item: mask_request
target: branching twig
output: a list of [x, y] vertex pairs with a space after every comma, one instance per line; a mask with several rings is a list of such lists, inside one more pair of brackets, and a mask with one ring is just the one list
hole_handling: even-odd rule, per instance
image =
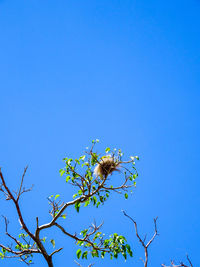
[[[26, 254], [39, 253], [40, 253], [43, 255], [47, 262], [49, 266], [50, 267], [52, 267], [53, 266], [52, 261], [52, 257], [49, 255], [38, 237], [31, 233], [26, 224], [23, 218], [21, 210], [19, 204], [19, 198], [23, 191], [24, 193], [25, 191], [26, 190], [22, 190], [22, 187], [24, 178], [27, 168], [28, 167], [26, 167], [22, 176], [20, 187], [17, 197], [16, 199], [13, 194], [11, 192], [6, 183], [0, 168], [0, 175], [1, 183], [1, 188], [4, 188], [0, 191], [6, 192], [8, 198], [12, 200], [16, 208], [19, 219], [20, 224], [22, 228], [35, 243], [37, 244], [38, 250], [34, 251], [36, 250], [29, 249], [21, 251], [15, 251], [8, 247], [1, 245], [0, 246], [10, 253], [11, 253], [18, 256], [20, 259], [24, 261], [24, 259], [22, 259], [22, 256]], [[16, 239], [10, 235], [10, 237], [14, 240], [18, 240]]]
[[50, 254], [51, 257], [56, 253], [60, 252], [63, 248], [60, 248], [54, 251]]
[[175, 264], [175, 263], [172, 259], [169, 266], [164, 264], [161, 264], [162, 267], [193, 267], [193, 265], [191, 261], [192, 260], [190, 260], [188, 255], [186, 255], [187, 260], [189, 264], [189, 265], [184, 264], [186, 263], [180, 262], [179, 264]]
[[18, 202], [20, 195], [23, 193], [21, 192], [24, 179], [26, 172], [28, 168], [28, 167], [27, 165], [24, 169], [24, 171], [22, 177], [20, 186], [17, 197], [17, 200]]
[[[80, 267], [82, 267], [82, 265], [75, 260], [73, 261]], [[90, 267], [94, 266], [94, 262], [93, 264], [89, 264], [88, 267]]]
[[131, 220], [134, 224], [136, 235], [139, 241], [143, 247], [145, 252], [145, 260], [142, 259], [143, 263], [144, 263], [144, 267], [147, 267], [148, 261], [148, 248], [158, 234], [157, 227], [157, 218], [159, 217], [154, 218], [154, 228], [155, 226], [154, 234], [150, 240], [149, 240], [147, 244], [145, 244], [146, 236], [143, 241], [138, 233], [137, 224], [135, 220], [134, 222], [134, 219], [128, 215], [127, 215], [125, 211], [123, 211], [123, 214]]
[[85, 242], [91, 245], [91, 246], [94, 250], [99, 251], [109, 252], [109, 250], [104, 248], [105, 247], [94, 245], [94, 242], [90, 240], [90, 236], [91, 236], [95, 233], [102, 227], [103, 223], [98, 226], [94, 225], [91, 228], [90, 226], [91, 230], [89, 233], [88, 232], [84, 238], [80, 238], [75, 234], [71, 234], [65, 230], [63, 226], [59, 225], [58, 223], [54, 223], [54, 225], [60, 229], [64, 234], [72, 238], [77, 242], [79, 241], [81, 242]]

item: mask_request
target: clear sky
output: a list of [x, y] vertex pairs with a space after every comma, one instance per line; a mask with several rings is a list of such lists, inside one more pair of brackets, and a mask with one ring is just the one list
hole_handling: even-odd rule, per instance
[[[22, 0], [0, 0], [0, 108], [0, 164], [10, 188], [17, 189], [24, 166], [29, 165], [25, 182], [27, 186], [34, 184], [34, 191], [23, 196], [21, 204], [24, 217], [29, 227], [34, 230], [36, 225], [35, 217], [39, 216], [41, 224], [49, 221], [47, 197], [52, 194], [60, 194], [64, 201], [71, 200], [72, 191], [59, 175], [59, 169], [63, 167], [62, 158], [66, 156], [80, 156], [93, 138], [100, 138], [99, 153], [107, 146], [120, 148], [128, 155], [140, 155], [140, 160], [137, 164], [139, 176], [134, 194], [126, 201], [123, 196], [115, 195], [101, 208], [82, 209], [79, 214], [70, 209], [63, 224], [69, 231], [78, 233], [95, 219], [99, 223], [104, 220], [103, 230], [107, 233], [119, 232], [125, 235], [133, 248], [134, 256], [125, 262], [122, 258], [111, 261], [107, 258], [103, 260], [91, 259], [82, 263], [84, 267], [93, 262], [97, 266], [143, 266], [139, 258], [143, 256], [143, 251], [135, 237], [132, 223], [122, 215], [122, 208], [137, 221], [140, 233], [148, 233], [147, 239], [153, 232], [153, 217], [158, 216], [158, 229], [160, 234], [150, 249], [150, 267], [160, 266], [161, 263], [169, 263], [169, 259], [184, 260], [187, 252], [190, 256], [195, 267], [199, 265], [199, 247], [200, 229], [199, 225], [200, 187], [199, 171], [200, 131], [199, 119], [200, 111], [200, 77], [199, 73], [200, 61], [200, 0], [185, 1], [109, 0], [60, 1]], [[57, 248], [64, 245], [64, 250], [54, 257], [55, 267], [77, 266], [74, 262], [76, 247], [73, 241], [63, 235], [57, 229], [53, 229], [47, 234], [49, 240], [54, 237]], [[1, 214], [6, 214], [10, 222], [9, 229], [12, 234], [19, 231], [16, 213], [10, 201], [4, 201], [1, 193]], [[11, 260], [0, 261], [1, 266], [20, 266], [24, 264]], [[35, 257], [35, 266], [47, 266], [42, 257]], [[1, 219], [0, 242], [6, 241], [4, 237], [4, 225]], [[117, 175], [112, 178], [121, 179]]]

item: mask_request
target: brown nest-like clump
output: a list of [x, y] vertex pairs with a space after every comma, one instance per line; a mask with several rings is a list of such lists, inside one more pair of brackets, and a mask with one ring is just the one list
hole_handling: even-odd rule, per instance
[[109, 175], [110, 174], [114, 171], [120, 171], [118, 170], [119, 164], [120, 163], [115, 162], [114, 158], [110, 156], [106, 156], [102, 158], [97, 165], [94, 170], [95, 175], [98, 176], [102, 177], [102, 176], [104, 177]]

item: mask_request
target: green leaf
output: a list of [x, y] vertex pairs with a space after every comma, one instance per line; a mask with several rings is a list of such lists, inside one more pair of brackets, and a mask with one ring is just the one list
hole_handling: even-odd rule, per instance
[[66, 214], [63, 214], [61, 217], [65, 219], [66, 219]]
[[83, 258], [87, 259], [87, 256], [88, 252], [86, 250], [82, 255], [82, 259], [85, 259]]
[[0, 252], [0, 255], [1, 259], [4, 259], [4, 254]]
[[96, 196], [93, 196], [92, 201], [93, 201], [93, 205], [95, 205], [97, 201], [97, 200]]
[[90, 199], [86, 200], [84, 207], [88, 206], [90, 203]]
[[7, 250], [4, 248], [2, 248], [2, 252], [5, 254]]
[[66, 162], [67, 165], [71, 165], [71, 162], [74, 160], [71, 158], [69, 158]]
[[80, 209], [80, 202], [76, 202], [75, 204], [75, 208], [78, 213]]
[[92, 153], [91, 160], [91, 164], [93, 167], [96, 163], [98, 158], [98, 156], [96, 153]]
[[133, 176], [134, 181], [137, 177], [137, 175], [135, 173]]
[[126, 253], [122, 253], [122, 254], [125, 259], [125, 262], [127, 258], [127, 254]]
[[79, 160], [80, 160], [84, 161], [86, 156], [84, 155], [80, 157]]
[[84, 237], [85, 237], [88, 231], [88, 229], [84, 229], [86, 230], [82, 230], [81, 233], [83, 236]]
[[70, 180], [70, 176], [67, 176], [66, 178], [66, 182], [68, 182]]
[[21, 237], [25, 237], [25, 235], [26, 234], [22, 233], [20, 234], [19, 235], [19, 239]]
[[78, 193], [80, 195], [82, 195], [83, 191], [82, 193], [82, 190], [79, 190]]
[[129, 244], [126, 244], [127, 251], [130, 256], [132, 257], [133, 255], [133, 253], [131, 249]]
[[128, 194], [126, 192], [124, 196], [125, 196], [125, 199], [128, 199]]
[[98, 208], [101, 203], [102, 202], [97, 202], [96, 207]]
[[[20, 245], [19, 247], [18, 243], [15, 247], [16, 249], [20, 249]], [[21, 244], [21, 243], [20, 242], [20, 244]]]
[[77, 159], [75, 159], [75, 162], [78, 164], [80, 164], [80, 161]]
[[114, 252], [114, 257], [117, 258], [118, 258], [118, 253], [116, 252]]
[[50, 241], [53, 246], [54, 249], [55, 247], [55, 241], [56, 240], [52, 239]]
[[84, 241], [77, 241], [77, 245], [81, 246], [82, 245], [84, 244]]
[[63, 175], [65, 172], [65, 170], [61, 169], [60, 168], [60, 172], [59, 170], [61, 176], [63, 176]]
[[44, 243], [45, 243], [45, 242], [47, 238], [48, 237], [45, 237], [41, 239]]
[[61, 195], [57, 194], [55, 197], [55, 200]]
[[104, 258], [105, 254], [105, 251], [102, 251], [101, 254], [101, 258]]
[[111, 150], [110, 149], [108, 146], [105, 150], [106, 154], [107, 153]]
[[78, 194], [77, 193], [73, 195], [73, 199], [75, 199], [76, 198]]
[[78, 259], [81, 257], [81, 253], [82, 253], [81, 249], [79, 249], [76, 251], [76, 255]]
[[92, 253], [92, 257], [99, 257], [99, 254], [97, 250], [93, 250]]

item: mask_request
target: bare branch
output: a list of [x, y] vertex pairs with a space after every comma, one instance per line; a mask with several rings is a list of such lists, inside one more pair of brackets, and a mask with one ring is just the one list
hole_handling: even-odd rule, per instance
[[158, 234], [157, 227], [157, 222], [156, 224], [158, 217], [157, 217], [153, 219], [155, 220], [154, 221], [155, 231], [153, 236], [149, 241], [146, 246], [148, 249], [148, 246], [152, 243], [154, 239]]
[[145, 253], [145, 260], [142, 259], [143, 263], [144, 263], [144, 267], [147, 267], [148, 261], [148, 248], [158, 234], [157, 227], [157, 218], [158, 218], [157, 216], [154, 220], [154, 228], [155, 226], [154, 234], [150, 240], [149, 240], [147, 244], [145, 244], [146, 236], [145, 237], [143, 241], [142, 239], [138, 233], [137, 224], [135, 220], [134, 222], [134, 219], [128, 215], [127, 215], [125, 211], [122, 211], [124, 215], [130, 219], [134, 224], [135, 230], [136, 235], [139, 241], [142, 245], [144, 249]]
[[186, 255], [187, 259], [190, 264], [191, 267], [193, 267], [192, 263], [188, 255]]
[[17, 201], [18, 201], [21, 194], [22, 187], [25, 175], [28, 168], [28, 167], [27, 165], [24, 169], [23, 175], [22, 175], [20, 187], [18, 192]]
[[[39, 253], [41, 253], [42, 254], [49, 265], [50, 267], [54, 266], [52, 264], [52, 260], [51, 256], [49, 256], [46, 250], [41, 242], [39, 238], [39, 236], [36, 236], [30, 232], [23, 218], [20, 207], [18, 201], [18, 196], [15, 200], [15, 198], [6, 184], [6, 183], [0, 168], [0, 177], [2, 184], [2, 185], [5, 189], [6, 192], [8, 196], [13, 202], [17, 211], [17, 212], [19, 219], [20, 224], [24, 230], [37, 245], [39, 249]], [[23, 181], [27, 168], [25, 168], [24, 173], [22, 177], [22, 180], [19, 192], [19, 196], [21, 191], [22, 194], [21, 188], [22, 188]], [[5, 246], [4, 245], [4, 249], [7, 251], [17, 255], [22, 256], [21, 254], [17, 253], [17, 254], [9, 248], [7, 250]], [[27, 253], [29, 254], [33, 253], [28, 248]], [[3, 245], [0, 246], [3, 248]], [[37, 252], [38, 254], [38, 249]]]
[[63, 248], [60, 248], [54, 251], [50, 254], [51, 257], [56, 253], [60, 252]]
[[[82, 265], [75, 260], [73, 261], [80, 267], [82, 267]], [[90, 267], [94, 266], [94, 262], [93, 264], [89, 264], [88, 267]]]
[[193, 267], [191, 260], [190, 260], [188, 255], [186, 255], [187, 260], [189, 264], [189, 265], [184, 264], [186, 263], [180, 262], [179, 264], [175, 264], [175, 263], [172, 259], [170, 265], [169, 266], [164, 264], [161, 264], [162, 267]]

